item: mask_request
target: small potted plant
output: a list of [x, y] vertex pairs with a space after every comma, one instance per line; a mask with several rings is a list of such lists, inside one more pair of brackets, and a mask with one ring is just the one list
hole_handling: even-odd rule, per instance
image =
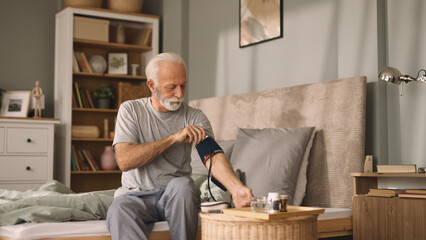
[[100, 85], [95, 91], [94, 95], [94, 99], [96, 99], [97, 100], [98, 108], [104, 108], [108, 109], [110, 106], [111, 100], [115, 98], [115, 97], [110, 87], [104, 85]]

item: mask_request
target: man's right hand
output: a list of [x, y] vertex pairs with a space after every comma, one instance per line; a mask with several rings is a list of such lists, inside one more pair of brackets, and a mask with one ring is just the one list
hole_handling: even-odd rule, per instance
[[191, 143], [193, 142], [196, 146], [201, 141], [207, 136], [205, 132], [204, 128], [191, 124], [173, 134], [173, 136], [176, 142], [184, 142]]

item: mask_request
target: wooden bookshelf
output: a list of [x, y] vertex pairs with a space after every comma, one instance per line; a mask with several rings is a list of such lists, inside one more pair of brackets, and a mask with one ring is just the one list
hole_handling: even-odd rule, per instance
[[[92, 170], [95, 163], [101, 167], [101, 158], [106, 146], [111, 146], [113, 139], [109, 137], [114, 130], [115, 121], [120, 103], [118, 96], [123, 96], [123, 84], [140, 86], [146, 84], [146, 79], [144, 72], [144, 68], [150, 58], [159, 53], [159, 17], [145, 14], [136, 14], [89, 8], [67, 7], [56, 13], [55, 80], [55, 86], [62, 86], [55, 89], [55, 117], [61, 119], [62, 123], [58, 128], [57, 138], [55, 142], [57, 146], [55, 172], [59, 176], [55, 177], [76, 192], [82, 192], [116, 188], [121, 185], [121, 171], [72, 171], [71, 156], [73, 146], [77, 155], [83, 152], [90, 161]], [[102, 56], [108, 63], [108, 57], [110, 52], [127, 54], [127, 62], [128, 74], [108, 74], [108, 66], [105, 73], [90, 73], [90, 59], [94, 56]], [[106, 20], [108, 27], [107, 39], [103, 41], [89, 40], [91, 35], [76, 35], [74, 22], [76, 16]], [[103, 85], [109, 86], [115, 96], [108, 109], [98, 108], [99, 105], [93, 97], [96, 90]], [[91, 138], [72, 137], [72, 126], [96, 126], [99, 130], [99, 137]], [[126, 43], [117, 43], [114, 32], [118, 23], [126, 24]], [[136, 35], [143, 29], [151, 29], [149, 46], [140, 44], [140, 35]], [[135, 76], [130, 74], [130, 67], [133, 63], [139, 65]], [[85, 53], [76, 55], [77, 61], [74, 61], [75, 53]], [[80, 89], [80, 97], [74, 89]], [[107, 128], [103, 125], [108, 122]], [[130, 99], [120, 98], [124, 101]], [[101, 138], [106, 135], [109, 138]]]

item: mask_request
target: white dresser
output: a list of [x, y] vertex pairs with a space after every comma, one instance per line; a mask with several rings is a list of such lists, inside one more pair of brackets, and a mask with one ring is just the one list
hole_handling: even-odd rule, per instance
[[26, 190], [38, 187], [48, 181], [53, 179], [54, 147], [54, 125], [60, 122], [56, 119], [52, 119], [8, 118], [0, 117], [0, 189], [21, 190]]

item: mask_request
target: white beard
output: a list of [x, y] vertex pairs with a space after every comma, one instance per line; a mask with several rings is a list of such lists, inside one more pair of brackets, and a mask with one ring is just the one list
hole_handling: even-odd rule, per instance
[[156, 87], [155, 96], [159, 102], [160, 102], [163, 107], [170, 111], [175, 111], [179, 109], [183, 101], [183, 98], [166, 98], [168, 99], [163, 98], [159, 89], [157, 88]]

